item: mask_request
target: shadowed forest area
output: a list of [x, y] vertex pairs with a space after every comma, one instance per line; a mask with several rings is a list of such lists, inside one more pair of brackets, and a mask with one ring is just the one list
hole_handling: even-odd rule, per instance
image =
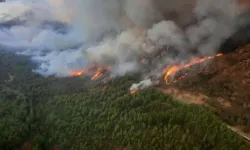
[[222, 149], [233, 150], [238, 149], [242, 150], [249, 149], [248, 143], [241, 137], [229, 129], [213, 112], [202, 106], [194, 105], [187, 105], [177, 101], [171, 97], [154, 88], [148, 88], [140, 91], [133, 95], [129, 94], [128, 90], [131, 85], [139, 80], [139, 75], [135, 74], [127, 74], [126, 76], [114, 79], [107, 84], [94, 83], [83, 77], [58, 78], [52, 77], [42, 77], [32, 72], [36, 65], [24, 56], [17, 56], [11, 53], [0, 51], [0, 137], [0, 149], [7, 150], [15, 149], [50, 150], [48, 149], [61, 150], [71, 149], [74, 150], [83, 149], [96, 150], [105, 149], [109, 150], [130, 149], [172, 149], [187, 149], [201, 150]]

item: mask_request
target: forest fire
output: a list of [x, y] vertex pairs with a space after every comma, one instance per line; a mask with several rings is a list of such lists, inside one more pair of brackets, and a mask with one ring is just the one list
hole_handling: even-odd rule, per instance
[[[201, 63], [208, 60], [213, 59], [215, 57], [221, 56], [223, 54], [218, 54], [215, 56], [210, 56], [199, 59], [195, 59], [188, 63], [183, 65], [174, 65], [167, 68], [164, 72], [165, 72], [164, 79], [166, 83], [169, 83], [169, 78], [173, 75], [180, 70], [191, 66], [196, 64]], [[183, 79], [186, 75], [186, 74], [184, 75], [177, 79], [177, 80], [179, 79]]]
[[110, 66], [104, 67], [97, 67], [94, 65], [90, 66], [92, 67], [87, 67], [86, 69], [80, 70], [76, 70], [71, 72], [71, 75], [74, 76], [80, 76], [90, 72], [90, 70], [97, 68], [95, 72], [93, 74], [91, 78], [91, 80], [94, 80], [98, 78], [106, 71], [112, 70], [111, 69], [111, 67]]
[[87, 69], [83, 70], [73, 71], [71, 73], [72, 76], [79, 76], [84, 74], [89, 70]]
[[130, 94], [135, 94], [138, 90], [139, 89], [135, 89], [131, 91], [130, 90]]
[[96, 79], [102, 75], [102, 68], [98, 68], [96, 72], [94, 74], [91, 79], [92, 80]]

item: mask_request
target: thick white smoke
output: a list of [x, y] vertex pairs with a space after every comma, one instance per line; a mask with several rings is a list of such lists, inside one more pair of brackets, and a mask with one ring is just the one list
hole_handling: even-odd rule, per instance
[[69, 75], [70, 71], [74, 67], [84, 67], [87, 63], [83, 59], [83, 55], [79, 48], [83, 42], [83, 36], [76, 29], [72, 28], [72, 15], [71, 8], [66, 6], [63, 0], [55, 0], [51, 1], [47, 0], [40, 1], [22, 0], [18, 0], [14, 1], [8, 1], [0, 4], [0, 44], [9, 49], [16, 50], [18, 54], [31, 55], [33, 60], [38, 62], [41, 66], [35, 70], [44, 75], [50, 75], [54, 74], [58, 76], [65, 76]]
[[[8, 49], [15, 50], [19, 54], [29, 55], [32, 59], [40, 64], [36, 71], [44, 75], [50, 75], [65, 76], [69, 75], [72, 70], [84, 68], [92, 61], [112, 66], [112, 73], [122, 75], [127, 72], [136, 71], [140, 68], [138, 60], [142, 55], [146, 55], [157, 51], [167, 45], [176, 48], [183, 55], [188, 54], [191, 49], [196, 49], [201, 55], [210, 54], [214, 54], [223, 40], [231, 35], [236, 29], [236, 19], [240, 11], [236, 0], [177, 0], [173, 2], [172, 0], [124, 0], [123, 2], [115, 0], [82, 0], [13, 0], [0, 3], [0, 44]], [[162, 63], [168, 63], [177, 60], [166, 55]], [[153, 68], [157, 70], [158, 64]]]
[[142, 81], [141, 81], [138, 83], [133, 84], [130, 88], [130, 91], [135, 90], [143, 89], [151, 86], [154, 84], [150, 79], [146, 79]]

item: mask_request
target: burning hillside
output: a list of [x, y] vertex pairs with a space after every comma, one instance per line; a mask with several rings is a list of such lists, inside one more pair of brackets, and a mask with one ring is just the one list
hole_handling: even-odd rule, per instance
[[[174, 65], [175, 64], [170, 64], [163, 69], [162, 74], [163, 75], [158, 77], [159, 78], [154, 78], [155, 82], [157, 82], [157, 80], [161, 80], [162, 77], [163, 76], [165, 83], [176, 82], [176, 81], [184, 78], [186, 74], [186, 73], [183, 75], [177, 78], [174, 77], [177, 73], [187, 68], [197, 64], [205, 62], [214, 58], [214, 57], [218, 57], [222, 55], [223, 54], [218, 54], [215, 56], [209, 56], [201, 58], [192, 58], [191, 60], [184, 64]], [[90, 65], [92, 66], [86, 68], [82, 70], [75, 70], [71, 72], [72, 77], [73, 76], [81, 76], [85, 75], [90, 76], [91, 81], [92, 80], [104, 80], [107, 78], [111, 78], [111, 66], [103, 67], [103, 65]], [[171, 51], [170, 48], [168, 48], [161, 51], [159, 51], [155, 56], [152, 54], [153, 57], [140, 59], [141, 65], [145, 67], [143, 73], [149, 74], [153, 65], [156, 65], [153, 67], [157, 67], [157, 65], [162, 62], [160, 62], [162, 57], [166, 55], [171, 55]], [[131, 94], [133, 94], [139, 90], [140, 89], [149, 86], [151, 86], [153, 83], [150, 78], [145, 86], [145, 82], [140, 83], [139, 85], [143, 85], [139, 87], [131, 87]], [[159, 63], [152, 64], [153, 61], [157, 61]]]
[[[217, 55], [221, 45], [228, 45], [226, 41], [236, 34], [239, 29], [244, 25], [248, 23], [237, 20], [250, 20], [247, 16], [242, 15], [248, 8], [248, 1], [224, 0], [181, 0], [173, 1], [169, 0], [165, 1], [161, 0], [154, 1], [150, 0], [126, 0], [122, 2], [114, 0], [108, 0], [104, 6], [101, 0], [75, 0], [71, 1], [63, 0], [57, 1], [53, 0], [49, 1], [35, 1], [34, 2], [8, 1], [1, 4], [0, 30], [1, 34], [0, 41], [0, 45], [5, 48], [23, 55], [29, 55], [39, 66], [34, 71], [46, 76], [53, 75], [58, 77], [73, 76], [85, 74], [91, 76], [97, 73], [93, 79], [96, 79], [107, 72], [115, 76], [121, 76], [130, 72], [143, 72], [143, 76], [153, 76], [157, 78], [165, 68], [177, 64], [182, 64], [190, 61], [192, 57], [200, 58]], [[89, 72], [89, 65], [98, 64]]]
[[[167, 95], [154, 88], [142, 90], [136, 94], [130, 95], [127, 90], [131, 84], [139, 80], [138, 74], [131, 74], [123, 77], [119, 77], [104, 85], [99, 84], [95, 81], [87, 82], [88, 78], [74, 77], [60, 78], [56, 78], [52, 76], [47, 77], [43, 77], [32, 72], [33, 64], [30, 62], [28, 57], [18, 56], [12, 53], [0, 51], [0, 62], [1, 78], [0, 82], [1, 126], [1, 131], [6, 131], [0, 141], [1, 148], [6, 149], [84, 149], [125, 149], [127, 148], [140, 150], [169, 148], [170, 144], [173, 149], [182, 149], [188, 147], [192, 148], [195, 147], [205, 149], [219, 149], [223, 148], [235, 150], [239, 148], [248, 149], [248, 145], [239, 136], [228, 129], [222, 121], [208, 110], [196, 105], [188, 105], [177, 102], [172, 96]], [[146, 80], [135, 85], [132, 87], [144, 88], [148, 85], [152, 85], [152, 80]], [[213, 59], [211, 63], [226, 58], [227, 54]], [[6, 82], [13, 74], [15, 77], [12, 81]], [[32, 108], [27, 110], [28, 105], [32, 103]], [[98, 69], [99, 65], [93, 71], [93, 75]], [[190, 69], [201, 64], [190, 66]], [[135, 93], [138, 90], [133, 90], [131, 94]], [[24, 118], [31, 118], [29, 122]], [[197, 141], [197, 137], [202, 137]], [[169, 85], [164, 84], [170, 89]], [[27, 126], [33, 127], [27, 129]], [[45, 126], [47, 130], [43, 130]]]
[[[164, 72], [165, 72], [164, 79], [166, 83], [167, 83], [171, 82], [169, 80], [170, 77], [175, 75], [176, 72], [177, 74], [177, 72], [182, 70], [183, 69], [187, 68], [193, 65], [198, 64], [203, 62], [214, 58], [216, 56], [209, 56], [207, 57], [206, 57], [198, 59], [194, 59], [189, 62], [189, 63], [181, 65], [174, 65], [167, 68]], [[221, 54], [217, 54], [216, 57], [223, 55]], [[180, 79], [181, 79], [184, 77], [182, 76]]]
[[[9, 145], [13, 144], [12, 139], [23, 142], [15, 133], [21, 132], [20, 136], [26, 135], [29, 140], [38, 141], [43, 150], [47, 143], [57, 143], [69, 148], [71, 142], [77, 149], [116, 149], [120, 147], [124, 149], [148, 149], [147, 143], [157, 149], [178, 145], [181, 149], [197, 145], [196, 149], [212, 149], [214, 144], [218, 145], [218, 149], [223, 149], [225, 145], [233, 149], [239, 148], [241, 144], [233, 145], [234, 141], [240, 141], [229, 133], [224, 124], [216, 125], [220, 121], [216, 118], [211, 118], [213, 114], [204, 109], [192, 105], [191, 107], [180, 104], [170, 97], [178, 95], [177, 100], [183, 95], [190, 96], [184, 100], [197, 104], [203, 104], [214, 110], [232, 125], [242, 125], [250, 131], [250, 94], [249, 52], [245, 50], [241, 50], [236, 53], [225, 54], [234, 50], [234, 48], [249, 42], [250, 33], [249, 1], [227, 0], [106, 0], [104, 4], [103, 0], [50, 0], [30, 1], [17, 0], [0, 3], [0, 47], [20, 55], [26, 55], [36, 64], [25, 70], [26, 61], [16, 61], [12, 59], [15, 65], [10, 65], [11, 58], [17, 58], [4, 55], [2, 63], [3, 83], [1, 90], [4, 109], [0, 115], [10, 121], [1, 126], [3, 130], [9, 128], [8, 124], [15, 124], [5, 135]], [[15, 121], [24, 122], [22, 130], [16, 127]], [[186, 92], [194, 92], [199, 95], [194, 96]], [[158, 92], [156, 87], [169, 95]], [[10, 118], [7, 114], [13, 114], [15, 119]], [[172, 138], [168, 144], [163, 142]], [[44, 133], [44, 127], [50, 127]], [[39, 126], [36, 131], [32, 126]], [[19, 142], [14, 146], [21, 146]], [[155, 88], [144, 89], [151, 86]], [[11, 78], [12, 73], [15, 78]]]
[[193, 103], [206, 106], [212, 110], [217, 112], [218, 115], [231, 125], [244, 132], [250, 137], [249, 131], [250, 129], [249, 122], [250, 94], [249, 95], [250, 87], [250, 50], [250, 45], [239, 47], [235, 52], [226, 54], [213, 60], [207, 65], [197, 64], [197, 66], [192, 66], [195, 68], [186, 68], [189, 70], [184, 70], [179, 73], [176, 73], [176, 77], [172, 81], [176, 81], [176, 79], [186, 73], [186, 77], [181, 80], [175, 83], [171, 82], [169, 85], [163, 82], [159, 86], [160, 90], [178, 99], [188, 103]]
[[176, 78], [176, 74], [177, 74], [185, 69], [193, 66], [194, 65], [200, 65], [200, 64], [212, 59], [216, 57], [222, 56], [222, 54], [218, 54], [215, 56], [209, 56], [205, 57], [198, 59], [200, 58], [196, 58], [190, 59], [192, 60], [185, 64], [175, 65], [170, 65], [166, 67], [167, 68], [163, 70], [163, 75], [156, 79], [154, 80], [158, 80], [152, 82], [151, 79], [145, 80], [137, 84], [133, 84], [130, 89], [131, 92], [129, 93], [133, 94], [135, 93], [140, 89], [142, 89], [149, 86], [159, 84], [160, 78], [163, 78], [165, 84], [174, 83], [179, 80], [181, 80], [185, 78], [185, 76], [189, 73], [185, 72], [183, 73]]
[[104, 67], [100, 66], [98, 67], [94, 65], [90, 66], [92, 67], [88, 67], [82, 70], [75, 70], [70, 73], [72, 74], [70, 75], [75, 76], [90, 75], [91, 76], [91, 80], [95, 80], [102, 76], [106, 74], [109, 74], [109, 72], [111, 69], [111, 67], [107, 66], [108, 67]]

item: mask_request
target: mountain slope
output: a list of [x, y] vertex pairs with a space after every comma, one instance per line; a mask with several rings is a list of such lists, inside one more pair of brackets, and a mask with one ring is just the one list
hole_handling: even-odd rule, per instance
[[[169, 94], [173, 94], [179, 98], [183, 98], [183, 95], [189, 95], [189, 102], [199, 104], [203, 104], [210, 108], [214, 110], [225, 120], [232, 125], [237, 125], [244, 126], [244, 131], [248, 132], [250, 128], [250, 62], [250, 45], [248, 45], [240, 48], [235, 51], [216, 58], [205, 64], [199, 64], [185, 70], [183, 72], [187, 73], [184, 79], [180, 80], [176, 83], [168, 85], [164, 85], [162, 89], [169, 89], [164, 91]], [[168, 90], [172, 88], [172, 91]]]
[[[107, 84], [90, 83], [84, 78], [59, 78], [49, 77], [45, 78], [35, 74], [32, 72], [33, 64], [30, 64], [27, 57], [19, 56], [9, 53], [1, 53], [1, 57], [0, 70], [5, 72], [0, 77], [0, 130], [3, 131], [0, 135], [0, 145], [1, 149], [11, 150], [16, 148], [23, 149], [75, 149], [107, 149], [111, 150], [116, 149], [193, 149], [200, 149], [204, 150], [217, 149], [249, 149], [249, 145], [242, 138], [232, 131], [228, 129], [226, 125], [208, 109], [195, 105], [188, 105], [180, 103], [169, 96], [154, 88], [145, 89], [135, 94], [131, 95], [128, 90], [131, 84], [139, 80], [136, 74], [126, 76], [114, 79]], [[10, 74], [15, 77], [9, 80]]]

